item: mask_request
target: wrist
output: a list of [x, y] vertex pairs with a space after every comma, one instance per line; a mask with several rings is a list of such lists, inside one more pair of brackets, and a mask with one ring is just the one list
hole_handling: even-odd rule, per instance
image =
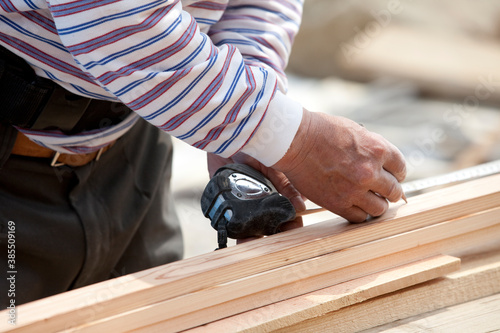
[[303, 114], [302, 107], [299, 103], [289, 98], [279, 91], [277, 91], [275, 96], [270, 103], [267, 111], [261, 123], [250, 140], [240, 151], [254, 158], [266, 166], [269, 167], [274, 164], [283, 157], [289, 148], [296, 134], [301, 123]]
[[315, 141], [308, 137], [315, 132], [311, 130], [312, 123], [311, 119], [312, 117], [312, 113], [304, 108], [300, 125], [289, 148], [283, 157], [271, 167], [286, 174], [292, 172], [307, 156], [307, 152], [313, 147], [310, 147], [310, 143]]

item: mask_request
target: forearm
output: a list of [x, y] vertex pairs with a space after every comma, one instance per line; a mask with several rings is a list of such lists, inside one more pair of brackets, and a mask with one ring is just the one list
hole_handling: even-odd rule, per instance
[[211, 28], [209, 34], [216, 45], [231, 43], [237, 47], [243, 55], [246, 63], [256, 66], [263, 66], [277, 72], [281, 90], [286, 92], [286, 79], [285, 70], [291, 50], [293, 41], [298, 32], [301, 21], [303, 1], [293, 0], [284, 1], [256, 0], [234, 0], [229, 2], [229, 5], [220, 21]]
[[[277, 112], [270, 105], [278, 85], [277, 73], [268, 66], [258, 66], [245, 60], [240, 50], [231, 44], [226, 44], [215, 46], [205, 34], [199, 32], [197, 23], [191, 15], [182, 9], [180, 2], [171, 1], [159, 7], [153, 3], [137, 5], [135, 1], [121, 1], [104, 6], [88, 5], [84, 13], [61, 4], [52, 7], [55, 22], [63, 42], [81, 66], [101, 85], [154, 125], [198, 148], [225, 156], [229, 156], [240, 150], [265, 120], [265, 115]], [[283, 98], [284, 103], [296, 104]], [[132, 22], [130, 14], [134, 12]]]

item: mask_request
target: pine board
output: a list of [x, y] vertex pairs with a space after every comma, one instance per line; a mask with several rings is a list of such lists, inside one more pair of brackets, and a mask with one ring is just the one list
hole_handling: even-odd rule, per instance
[[[228, 283], [138, 309], [79, 328], [80, 332], [89, 332], [93, 330], [124, 329], [133, 329], [145, 326], [148, 331], [169, 332], [183, 330], [235, 314], [349, 280], [406, 263], [447, 250], [462, 249], [468, 245], [467, 241], [457, 242], [452, 238], [484, 228], [500, 225], [500, 207], [486, 212], [482, 212], [459, 219], [438, 224], [335, 252]], [[471, 240], [476, 246], [485, 240], [484, 234], [480, 241]], [[447, 243], [437, 245], [432, 243], [447, 239]], [[396, 252], [404, 251], [402, 255]]]
[[[269, 330], [261, 325], [257, 328], [256, 323], [260, 320], [259, 315], [270, 317], [280, 317], [281, 321], [286, 321], [285, 317], [294, 320], [313, 317], [378, 296], [439, 277], [458, 269], [460, 265], [460, 259], [454, 257], [439, 255], [396, 267], [391, 269], [348, 281], [279, 303], [277, 307], [267, 306], [264, 311], [243, 314], [232, 320], [227, 320], [216, 325], [208, 325], [187, 331], [191, 333], [206, 332], [240, 332], [247, 328], [251, 327], [253, 331], [263, 332]], [[297, 311], [298, 307], [302, 311]]]
[[[283, 301], [275, 303], [227, 318], [217, 321], [189, 330], [190, 333], [231, 332], [268, 332], [299, 323], [308, 318], [324, 315], [326, 310], [332, 311], [337, 309], [328, 305], [320, 309], [321, 305], [311, 304], [307, 301], [309, 295], [314, 295], [322, 292], [320, 290]], [[424, 244], [412, 249], [390, 255], [376, 260], [391, 262], [397, 262], [402, 258], [406, 258], [410, 260], [414, 258], [422, 258], [430, 254], [437, 253], [448, 253], [463, 252], [464, 248], [469, 251], [480, 250], [485, 243], [491, 243], [495, 242], [500, 234], [500, 223], [495, 226], [464, 234], [428, 244]], [[351, 305], [353, 302], [346, 302], [339, 308]], [[160, 328], [165, 326], [156, 325]], [[364, 300], [355, 298], [358, 301]]]
[[416, 316], [401, 320], [388, 324], [363, 331], [362, 333], [397, 333], [401, 332], [410, 333], [419, 333], [423, 331], [436, 333], [457, 332], [464, 332], [485, 333], [500, 332], [500, 292], [493, 295], [481, 298], [461, 304], [440, 309]]
[[27, 315], [19, 317], [18, 325], [13, 331], [17, 332], [44, 331], [57, 331], [100, 320], [203, 290], [313, 258], [336, 252], [387, 237], [496, 207], [500, 201], [500, 175], [490, 177], [469, 182], [412, 198], [407, 205], [400, 204], [391, 205], [390, 209], [383, 217], [364, 224], [351, 225], [341, 218], [276, 235], [248, 243], [133, 274], [20, 306], [17, 310]]
[[469, 261], [465, 258], [462, 260], [463, 266], [459, 272], [452, 273], [444, 277], [407, 288], [397, 292], [377, 297], [355, 305], [331, 312], [323, 316], [309, 319], [295, 325], [273, 331], [277, 333], [310, 332], [329, 332], [334, 331], [340, 333], [357, 332], [402, 319], [470, 301], [495, 294], [500, 292], [500, 247], [494, 251], [474, 258]]

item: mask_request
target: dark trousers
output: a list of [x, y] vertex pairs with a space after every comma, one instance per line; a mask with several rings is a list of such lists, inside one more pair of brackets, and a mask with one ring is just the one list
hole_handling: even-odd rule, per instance
[[[48, 159], [17, 156], [11, 155], [0, 170], [0, 260], [1, 264], [0, 293], [0, 305], [4, 310], [13, 297], [17, 305], [54, 294], [181, 259], [183, 247], [180, 229], [169, 188], [171, 172], [172, 144], [169, 136], [141, 119], [136, 125], [97, 161], [75, 168], [65, 166], [52, 168]], [[12, 288], [12, 276], [14, 276], [15, 297], [7, 291]], [[15, 252], [11, 254], [13, 243]]]

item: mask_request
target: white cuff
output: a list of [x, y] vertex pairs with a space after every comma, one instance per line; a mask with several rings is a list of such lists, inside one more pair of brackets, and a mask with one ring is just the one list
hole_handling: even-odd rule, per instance
[[266, 166], [271, 166], [278, 162], [285, 154], [288, 150], [296, 134], [302, 120], [303, 110], [301, 104], [289, 98], [278, 90], [270, 103], [266, 114], [264, 118], [253, 136], [241, 151], [253, 157]]

